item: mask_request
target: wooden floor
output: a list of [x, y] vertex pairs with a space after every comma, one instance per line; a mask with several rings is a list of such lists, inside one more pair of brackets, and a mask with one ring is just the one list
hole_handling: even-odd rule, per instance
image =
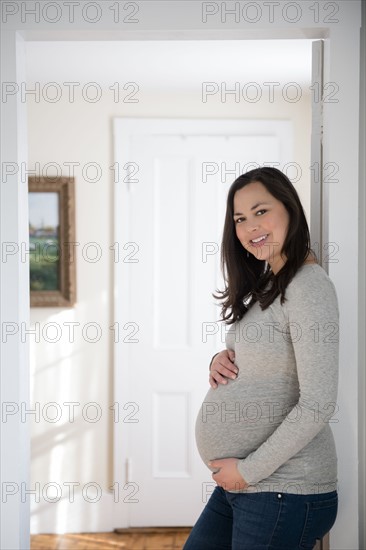
[[[158, 528], [150, 529], [120, 529], [119, 532], [95, 533], [85, 533], [58, 535], [31, 535], [31, 550], [117, 550], [121, 549], [128, 550], [181, 550], [190, 532], [191, 528]], [[329, 537], [327, 534], [321, 543], [319, 541], [313, 550], [329, 550]]]
[[191, 529], [187, 528], [168, 529], [164, 528], [157, 528], [153, 529], [122, 529], [118, 532], [98, 533], [85, 533], [58, 535], [31, 535], [31, 550], [133, 550], [181, 550], [188, 536]]

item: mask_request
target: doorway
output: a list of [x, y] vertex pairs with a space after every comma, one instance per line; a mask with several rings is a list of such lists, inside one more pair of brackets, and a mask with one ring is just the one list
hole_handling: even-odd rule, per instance
[[[222, 345], [223, 338], [200, 343], [203, 322], [214, 320], [218, 310], [206, 289], [209, 282], [222, 288], [217, 253], [197, 262], [195, 251], [202, 240], [219, 246], [225, 192], [235, 176], [255, 165], [268, 164], [280, 167], [292, 178], [301, 195], [310, 221], [310, 157], [312, 93], [311, 71], [312, 41], [249, 41], [241, 51], [237, 40], [221, 46], [221, 58], [216, 43], [210, 44], [171, 42], [169, 57], [159, 42], [124, 44], [121, 51], [116, 44], [48, 44], [47, 55], [40, 56], [45, 43], [35, 42], [27, 46], [31, 90], [38, 81], [42, 103], [29, 103], [29, 118], [33, 131], [31, 159], [37, 159], [42, 169], [51, 158], [62, 171], [72, 168], [76, 183], [77, 248], [79, 301], [73, 311], [31, 310], [31, 322], [46, 325], [53, 319], [64, 328], [65, 338], [51, 348], [47, 342], [31, 346], [34, 367], [33, 402], [75, 403], [75, 422], [41, 423], [33, 433], [33, 481], [45, 486], [52, 475], [66, 498], [65, 480], [77, 483], [74, 494], [82, 531], [89, 522], [87, 511], [90, 489], [100, 494], [100, 524], [111, 525], [116, 497], [124, 511], [119, 515], [127, 525], [189, 525], [202, 506], [201, 485], [210, 481], [195, 452], [192, 434], [193, 415], [205, 386], [205, 369], [200, 369], [201, 389], [180, 391], [169, 384], [150, 393], [150, 382], [138, 393], [127, 391], [121, 369], [134, 351], [136, 367], [154, 353], [140, 341], [142, 334], [154, 332], [155, 359], [154, 370], [177, 355], [193, 364], [205, 364], [216, 345]], [[178, 195], [185, 206], [186, 239], [173, 245], [168, 226], [173, 224], [175, 213], [171, 212], [168, 225], [156, 226], [154, 241], [145, 242], [139, 202], [147, 208], [154, 202], [158, 208], [153, 219], [158, 219]], [[173, 456], [162, 465], [161, 456], [167, 456], [165, 441], [172, 437], [162, 420], [173, 392], [181, 406], [179, 411], [181, 429], [186, 432], [186, 464], [171, 475]], [[168, 303], [163, 303], [164, 289], [169, 288], [169, 263], [176, 265], [182, 250], [186, 251], [180, 261], [191, 273], [174, 273], [174, 285], [181, 280], [183, 291], [178, 305], [182, 324], [175, 332], [181, 343], [172, 338]], [[149, 103], [148, 114], [162, 112], [161, 101], [170, 102], [170, 112], [181, 117], [159, 119], [126, 116], [113, 129], [113, 142], [104, 142], [103, 121], [121, 105], [127, 116]], [[141, 438], [155, 431], [147, 446], [155, 457], [155, 475], [145, 479], [143, 464], [137, 468], [137, 458], [145, 456], [146, 449], [126, 452], [126, 443], [144, 428]], [[72, 114], [74, 139], [62, 140], [44, 143], [43, 116], [67, 132], [67, 113]], [[32, 505], [32, 529], [41, 532], [45, 523], [50, 526], [49, 506]], [[251, 51], [251, 65], [242, 67], [243, 80], [232, 81], [224, 60], [232, 59], [230, 70], [236, 75], [239, 58], [248, 58]], [[180, 59], [180, 82], [175, 82], [177, 71], [164, 80], [156, 59], [171, 69], [174, 57]], [[211, 216], [205, 223], [214, 230], [208, 233], [199, 210], [208, 192], [212, 198]], [[296, 50], [305, 62], [297, 82], [292, 75], [292, 60]], [[171, 492], [179, 482], [188, 494], [174, 510]], [[67, 530], [67, 518], [56, 511], [61, 504], [53, 507], [54, 529]], [[113, 229], [112, 218], [117, 224], [134, 218], [135, 225], [128, 228], [129, 238]], [[132, 70], [143, 56], [152, 76], [148, 81], [143, 67], [136, 74]], [[79, 70], [78, 85], [73, 86], [74, 96], [69, 95], [70, 86], [56, 87], [58, 73], [60, 82], [75, 82]], [[68, 323], [76, 323], [74, 344], [66, 341]], [[68, 470], [58, 457], [69, 455], [79, 457]], [[281, 56], [281, 78], [275, 82], [272, 65]], [[108, 285], [112, 268], [130, 268], [115, 275], [115, 289]], [[155, 173], [154, 188], [161, 188], [159, 197], [152, 195], [148, 173]], [[141, 294], [151, 265], [152, 291]], [[128, 350], [121, 364], [118, 360], [119, 338]], [[113, 296], [129, 296], [130, 310], [126, 310], [125, 301], [112, 303]], [[161, 495], [161, 506], [152, 507], [149, 500], [155, 492]], [[149, 417], [155, 411], [155, 427], [143, 423], [143, 413]], [[135, 290], [117, 287], [117, 282], [129, 279]], [[189, 111], [204, 112], [207, 118], [186, 118]], [[202, 75], [203, 68], [216, 60], [215, 71]], [[163, 150], [165, 156], [160, 167], [161, 179], [154, 170]], [[194, 486], [197, 494], [195, 509], [188, 499]], [[62, 447], [54, 440], [56, 428], [65, 441]], [[94, 64], [103, 67], [100, 79], [96, 81]], [[189, 340], [184, 342], [184, 326], [191, 326]], [[102, 337], [94, 343], [93, 322]], [[97, 453], [95, 462], [89, 463], [90, 449]], [[117, 61], [118, 86], [112, 79]], [[103, 56], [111, 66], [110, 73], [103, 66]], [[111, 147], [124, 153], [110, 157]], [[54, 91], [61, 93], [59, 102], [51, 98]], [[196, 305], [200, 304], [200, 318], [194, 318]], [[230, 112], [233, 120], [216, 117]], [[168, 183], [172, 177], [181, 184], [176, 187]], [[60, 60], [54, 67], [48, 62], [50, 58]], [[97, 422], [89, 418], [94, 406]], [[113, 177], [114, 196], [108, 191]], [[188, 187], [184, 175], [192, 173]], [[252, 67], [262, 67], [261, 77]], [[128, 196], [119, 196], [125, 185]], [[110, 393], [111, 384], [121, 392]], [[127, 386], [134, 388], [139, 376]], [[187, 197], [178, 193], [189, 188]], [[194, 286], [190, 295], [187, 280]], [[126, 67], [118, 59], [128, 59]], [[155, 320], [151, 312], [160, 310]], [[50, 388], [51, 378], [58, 382]], [[117, 50], [111, 58], [111, 46]], [[199, 60], [194, 70], [194, 56]], [[128, 144], [125, 132], [130, 131]], [[196, 239], [189, 244], [189, 235]]]

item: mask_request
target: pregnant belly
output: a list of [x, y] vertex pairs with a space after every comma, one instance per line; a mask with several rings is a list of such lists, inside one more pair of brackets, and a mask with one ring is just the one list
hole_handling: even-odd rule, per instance
[[203, 461], [207, 464], [208, 460], [231, 457], [244, 458], [262, 444], [276, 429], [296, 403], [298, 397], [294, 394], [291, 402], [280, 395], [276, 395], [275, 389], [268, 396], [268, 384], [265, 389], [257, 386], [246, 387], [245, 391], [238, 392], [239, 387], [229, 381], [227, 385], [220, 386], [216, 390], [210, 389], [201, 406], [196, 420], [195, 431], [197, 448]]

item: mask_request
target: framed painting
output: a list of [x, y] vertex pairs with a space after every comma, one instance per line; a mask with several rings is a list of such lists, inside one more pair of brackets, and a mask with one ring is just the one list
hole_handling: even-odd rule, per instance
[[75, 201], [74, 178], [62, 177], [53, 179], [37, 176], [28, 177], [29, 191], [29, 218], [30, 307], [72, 307], [76, 300], [76, 269], [75, 246]]

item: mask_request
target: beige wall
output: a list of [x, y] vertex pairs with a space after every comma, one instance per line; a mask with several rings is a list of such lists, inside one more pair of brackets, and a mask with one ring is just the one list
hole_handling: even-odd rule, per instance
[[[186, 94], [138, 92], [138, 104], [114, 103], [111, 90], [104, 89], [101, 100], [94, 104], [79, 99], [72, 103], [62, 100], [56, 103], [27, 101], [28, 117], [29, 165], [31, 170], [38, 161], [41, 168], [47, 163], [56, 162], [61, 166], [63, 175], [68, 175], [67, 162], [79, 162], [81, 167], [75, 168], [76, 188], [76, 241], [81, 244], [77, 247], [77, 305], [71, 309], [47, 308], [32, 308], [31, 313], [32, 329], [39, 323], [41, 335], [39, 344], [30, 335], [31, 353], [31, 401], [33, 408], [38, 402], [41, 412], [39, 422], [32, 422], [32, 486], [39, 481], [41, 488], [47, 483], [57, 483], [63, 488], [63, 496], [68, 494], [63, 483], [73, 481], [83, 486], [90, 482], [98, 483], [105, 492], [112, 481], [113, 442], [112, 437], [112, 414], [108, 407], [113, 403], [113, 334], [109, 328], [113, 322], [113, 255], [109, 248], [113, 243], [113, 173], [110, 167], [114, 163], [112, 126], [113, 118], [123, 116], [136, 117], [289, 119], [293, 121], [295, 141], [293, 161], [302, 166], [302, 179], [296, 184], [305, 208], [309, 212], [311, 97], [304, 89], [302, 98], [296, 103], [288, 103], [279, 95], [272, 104], [263, 99], [256, 103], [241, 102], [236, 104], [230, 97], [225, 104], [214, 98], [202, 104], [199, 93]], [[72, 529], [66, 518], [60, 525], [57, 518], [63, 502], [48, 505], [43, 501], [37, 506], [33, 506], [32, 532], [53, 532]], [[84, 180], [81, 168], [91, 162], [99, 163], [102, 174], [100, 180], [93, 183]], [[95, 343], [89, 343], [81, 336], [86, 323], [98, 323], [102, 337]], [[45, 404], [56, 401], [61, 408], [62, 418], [54, 423], [50, 422], [56, 409], [42, 410]], [[59, 324], [62, 336], [57, 343], [47, 342], [55, 336], [50, 325], [45, 333], [44, 325], [51, 322]], [[97, 402], [102, 415], [99, 421], [91, 423], [97, 409], [91, 407], [82, 414], [83, 407], [89, 402]], [[90, 242], [98, 243], [101, 256], [95, 263], [87, 260], [94, 256], [95, 248], [81, 250]], [[64, 402], [78, 402], [80, 406], [75, 407], [75, 422], [69, 422], [69, 409]], [[77, 322], [74, 342], [70, 343], [67, 322]], [[108, 521], [103, 522], [105, 511], [100, 505], [98, 529], [108, 529]], [[74, 520], [75, 530], [83, 530], [85, 517]], [[91, 339], [95, 337], [95, 331], [90, 327], [86, 335]], [[88, 176], [94, 177], [95, 173], [91, 168]], [[97, 525], [89, 523], [90, 531]]]

